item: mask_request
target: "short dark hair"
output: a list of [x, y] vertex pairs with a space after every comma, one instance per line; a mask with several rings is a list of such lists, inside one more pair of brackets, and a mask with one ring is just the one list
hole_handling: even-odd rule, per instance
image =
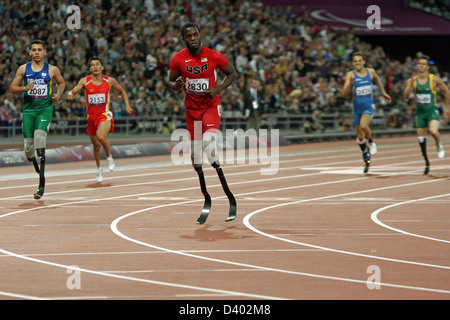
[[197, 24], [190, 22], [188, 22], [184, 24], [180, 29], [180, 35], [183, 36], [183, 32], [185, 28], [186, 29], [192, 27], [196, 27], [198, 31], [200, 30]]
[[39, 39], [35, 39], [31, 41], [30, 46], [30, 50], [33, 44], [38, 44], [42, 45], [42, 46], [45, 50], [45, 45], [44, 41], [43, 41]]
[[100, 62], [100, 64], [103, 65], [101, 59], [99, 57], [95, 56], [91, 57], [88, 61], [88, 67], [90, 67], [91, 62], [95, 60], [101, 61]]
[[362, 52], [358, 51], [356, 53], [355, 51], [352, 55], [352, 59], [353, 58], [356, 56], [361, 56], [364, 60], [364, 56]]
[[430, 57], [426, 55], [422, 55], [418, 58], [419, 60], [422, 59], [427, 60], [427, 63], [431, 62], [430, 61]]

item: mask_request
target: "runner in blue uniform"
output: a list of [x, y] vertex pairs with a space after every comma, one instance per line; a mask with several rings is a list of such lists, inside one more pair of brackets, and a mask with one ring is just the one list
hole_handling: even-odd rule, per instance
[[[354, 70], [347, 73], [342, 94], [346, 96], [353, 92], [354, 102], [354, 106], [353, 113], [354, 123], [357, 135], [357, 141], [363, 154], [363, 159], [365, 163], [365, 167], [364, 172], [367, 174], [371, 160], [371, 155], [374, 155], [377, 151], [376, 145], [373, 141], [372, 133], [369, 127], [375, 110], [372, 85], [374, 81], [377, 84], [383, 97], [385, 98], [387, 103], [391, 103], [391, 98], [386, 92], [380, 79], [374, 69], [364, 67], [365, 61], [362, 52], [354, 52], [352, 62]], [[366, 139], [370, 145], [367, 147]]]

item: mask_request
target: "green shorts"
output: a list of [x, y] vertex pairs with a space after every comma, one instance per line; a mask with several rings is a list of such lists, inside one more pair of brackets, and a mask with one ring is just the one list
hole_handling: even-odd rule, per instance
[[430, 121], [435, 120], [439, 121], [439, 115], [437, 111], [431, 111], [433, 112], [425, 113], [421, 113], [416, 115], [416, 128], [428, 128], [429, 124]]
[[53, 113], [53, 109], [47, 109], [40, 112], [32, 113], [23, 113], [22, 130], [24, 138], [34, 138], [34, 130], [40, 130], [45, 131], [47, 134], [49, 129]]

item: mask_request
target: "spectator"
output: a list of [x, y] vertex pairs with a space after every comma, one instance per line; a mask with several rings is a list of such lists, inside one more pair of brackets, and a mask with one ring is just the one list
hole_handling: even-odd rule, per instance
[[[88, 75], [87, 62], [90, 57], [100, 54], [110, 69], [104, 72], [119, 79], [129, 94], [130, 102], [133, 106], [140, 99], [138, 87], [144, 87], [146, 92], [143, 107], [150, 116], [160, 116], [174, 110], [166, 104], [175, 102], [178, 113], [184, 114], [183, 93], [169, 93], [166, 83], [170, 58], [185, 46], [177, 38], [178, 26], [189, 20], [200, 24], [205, 31], [204, 44], [226, 55], [229, 61], [234, 61], [237, 69], [242, 75], [239, 82], [228, 88], [224, 102], [233, 104], [232, 112], [242, 111], [242, 97], [250, 78], [258, 79], [264, 89], [264, 100], [271, 113], [313, 113], [315, 106], [324, 107], [324, 112], [349, 112], [348, 101], [340, 96], [346, 71], [351, 69], [351, 54], [356, 51], [363, 51], [368, 58], [367, 65], [377, 70], [385, 88], [403, 115], [406, 106], [402, 98], [402, 84], [409, 78], [420, 55], [411, 54], [400, 61], [391, 59], [381, 46], [373, 48], [356, 37], [351, 31], [345, 34], [337, 34], [325, 26], [321, 28], [315, 24], [304, 5], [295, 12], [292, 7], [269, 7], [256, 0], [238, 0], [231, 6], [225, 0], [212, 3], [208, 1], [198, 2], [146, 0], [130, 2], [114, 2], [110, 1], [80, 2], [81, 12], [81, 30], [73, 31], [66, 28], [68, 2], [57, 0], [50, 0], [40, 7], [34, 2], [26, 1], [19, 4], [11, 0], [4, 0], [0, 6], [0, 97], [5, 97], [13, 76], [10, 70], [15, 70], [29, 58], [24, 52], [31, 39], [38, 37], [48, 39], [48, 44], [55, 46], [48, 49], [48, 61], [58, 66], [63, 73], [69, 87], [75, 86], [78, 79]], [[21, 98], [17, 96], [9, 100], [18, 110], [10, 114], [15, 118], [20, 117]], [[69, 117], [85, 117], [84, 113], [73, 105], [67, 107]], [[119, 114], [124, 110], [120, 103], [113, 110]], [[449, 81], [444, 72], [439, 72], [443, 80]], [[380, 98], [378, 104], [381, 110], [384, 103]], [[148, 95], [152, 100], [151, 107], [148, 101]]]

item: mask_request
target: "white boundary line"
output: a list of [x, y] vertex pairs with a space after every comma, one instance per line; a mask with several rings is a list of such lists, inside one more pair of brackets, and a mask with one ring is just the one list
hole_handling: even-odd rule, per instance
[[313, 245], [283, 238], [266, 233], [252, 226], [250, 222], [250, 218], [259, 213], [276, 208], [302, 203], [315, 201], [339, 197], [370, 192], [374, 192], [378, 191], [411, 186], [439, 181], [450, 180], [447, 178], [442, 178], [440, 179], [430, 180], [385, 187], [366, 190], [363, 190], [347, 193], [333, 195], [301, 200], [285, 203], [270, 206], [259, 209], [248, 214], [244, 217], [243, 222], [246, 227], [258, 234], [277, 240], [323, 250], [339, 253], [359, 256], [363, 257], [402, 263], [423, 266], [450, 270], [450, 266], [446, 266], [422, 263], [383, 257], [357, 253], [341, 250], [333, 249], [325, 247]]
[[[113, 275], [91, 270], [81, 268], [78, 270], [85, 272], [105, 276], [137, 281], [163, 285], [187, 288], [191, 289], [215, 292], [224, 293], [234, 295], [242, 295], [267, 299], [276, 299], [278, 298], [256, 295], [252, 295], [228, 291], [204, 288], [154, 281], [136, 278]], [[284, 270], [241, 264], [228, 261], [213, 259], [215, 261], [247, 267], [280, 272], [297, 274], [314, 277], [339, 280], [351, 282], [366, 283], [365, 281], [317, 275], [313, 274], [301, 273]], [[4, 250], [0, 248], [0, 252], [22, 259], [54, 266], [67, 269], [73, 267], [27, 257]], [[0, 216], [0, 218], [13, 214], [44, 208], [55, 206], [70, 205], [70, 204], [104, 200], [107, 199], [95, 199], [93, 200], [80, 201], [63, 204], [53, 205], [17, 211], [15, 212]], [[118, 218], [111, 223], [111, 228], [113, 231], [115, 227], [119, 233], [120, 233], [116, 227], [118, 222], [124, 218], [134, 214], [155, 209], [161, 207], [167, 207], [168, 205], [162, 205], [133, 212]], [[153, 247], [165, 251], [189, 256], [201, 259], [210, 259], [207, 258], [186, 253], [158, 247], [149, 244], [138, 242], [143, 245]], [[412, 289], [437, 292], [450, 293], [449, 291], [425, 288], [419, 288], [407, 286], [391, 284], [384, 284], [385, 286], [389, 286]], [[328, 183], [334, 183], [345, 182], [353, 180], [368, 179], [365, 177], [362, 178], [348, 179], [330, 182]], [[201, 201], [204, 199], [199, 200], [185, 201], [176, 204], [176, 205]], [[277, 190], [265, 190], [258, 192], [272, 192]], [[443, 179], [428, 181], [420, 183], [433, 182], [438, 181]], [[403, 185], [389, 187], [391, 188], [405, 186]], [[295, 187], [289, 187], [287, 188], [280, 188], [283, 189], [291, 189]], [[316, 185], [329, 184], [327, 183], [313, 184]], [[137, 196], [135, 195], [128, 195], [123, 197]], [[138, 241], [133, 239], [129, 238], [133, 242]], [[301, 187], [307, 187], [305, 186], [296, 186], [296, 188]], [[246, 193], [247, 194], [253, 194], [257, 192]], [[186, 189], [197, 189], [195, 188], [183, 188]], [[176, 191], [178, 190], [171, 190], [165, 192]], [[305, 202], [303, 201], [295, 201], [298, 202]], [[246, 218], [250, 216], [247, 214]]]
[[407, 235], [435, 241], [447, 243], [450, 243], [450, 241], [446, 240], [429, 237], [408, 232], [389, 226], [381, 222], [378, 218], [378, 214], [383, 211], [385, 210], [393, 207], [411, 203], [423, 201], [450, 196], [450, 192], [446, 194], [432, 196], [419, 199], [416, 199], [402, 202], [389, 205], [379, 209], [375, 211], [371, 214], [371, 218], [374, 222], [382, 227]]
[[[219, 293], [234, 296], [243, 296], [252, 298], [263, 299], [276, 300], [280, 300], [283, 298], [269, 296], [245, 293], [238, 292], [234, 291], [222, 290], [218, 289], [187, 285], [151, 280], [120, 275], [106, 272], [98, 271], [82, 268], [75, 268], [72, 264], [71, 266], [62, 264], [45, 261], [13, 253], [0, 248], [0, 252], [22, 259], [42, 264], [49, 265], [55, 267], [62, 268], [68, 270], [73, 270], [87, 273], [102, 276], [125, 280], [128, 280], [145, 283], [187, 289], [203, 291]], [[24, 298], [27, 296], [23, 296]]]
[[[360, 280], [306, 273], [279, 269], [241, 263], [224, 260], [205, 257], [157, 246], [137, 240], [127, 236], [119, 231], [117, 225], [122, 220], [133, 215], [164, 207], [185, 204], [192, 201], [186, 201], [180, 203], [166, 204], [140, 210], [132, 212], [115, 219], [111, 225], [112, 231], [120, 237], [124, 239], [137, 244], [171, 253], [204, 260], [249, 268], [253, 268], [261, 270], [285, 273], [324, 279], [367, 284], [367, 282]], [[448, 180], [446, 177], [441, 179], [431, 180], [423, 182], [410, 183], [400, 185], [361, 191], [341, 194], [292, 202], [268, 207], [255, 211], [245, 216], [244, 223], [249, 229], [264, 236], [278, 240], [328, 251], [369, 258], [422, 266], [445, 269], [450, 269], [450, 267], [409, 261], [362, 254], [302, 243], [282, 238], [267, 234], [251, 226], [248, 221], [254, 214], [270, 209], [283, 206], [337, 197], [348, 195], [389, 189], [439, 181]], [[450, 290], [445, 290], [410, 286], [387, 283], [380, 283], [386, 287], [391, 287], [450, 294]], [[338, 183], [353, 179], [347, 179], [332, 183]], [[271, 192], [276, 190], [267, 190], [264, 192]], [[319, 183], [318, 185], [328, 183]]]

